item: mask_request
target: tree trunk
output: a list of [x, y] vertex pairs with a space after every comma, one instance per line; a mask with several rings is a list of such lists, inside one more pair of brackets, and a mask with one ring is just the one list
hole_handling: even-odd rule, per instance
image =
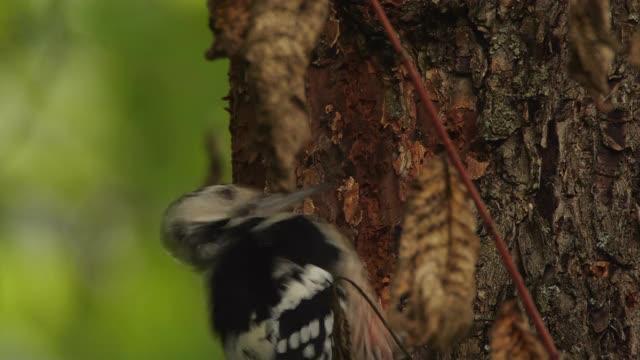
[[[567, 21], [569, 8], [565, 1], [455, 0], [446, 1], [390, 0], [382, 2], [402, 41], [421, 73], [429, 94], [494, 218], [559, 349], [571, 358], [640, 358], [640, 271], [637, 260], [640, 256], [639, 216], [636, 206], [640, 185], [639, 144], [640, 89], [636, 72], [629, 69], [623, 59], [617, 59], [609, 73], [609, 81], [616, 84], [617, 109], [603, 114], [584, 89], [568, 77]], [[335, 0], [306, 74], [306, 96], [313, 140], [300, 156], [296, 172], [298, 187], [321, 183], [337, 183], [340, 189], [305, 207], [338, 226], [352, 238], [371, 275], [371, 280], [384, 302], [388, 300], [388, 286], [396, 258], [396, 246], [409, 184], [422, 166], [443, 149], [441, 143], [429, 126], [413, 87], [387, 41], [368, 1]], [[482, 247], [477, 269], [476, 320], [470, 334], [446, 358], [488, 358], [488, 332], [503, 300], [514, 296], [514, 288], [489, 236], [480, 228]], [[230, 101], [234, 183], [264, 187], [266, 169], [252, 143], [256, 93], [244, 75], [248, 64], [238, 56], [231, 56]], [[616, 0], [611, 5], [613, 36], [625, 45], [638, 21], [640, 2]], [[229, 2], [223, 12], [211, 10], [213, 20], [247, 11], [247, 1]]]

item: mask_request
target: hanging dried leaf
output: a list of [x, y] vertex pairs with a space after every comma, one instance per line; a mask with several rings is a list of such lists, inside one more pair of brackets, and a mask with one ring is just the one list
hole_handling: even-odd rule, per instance
[[600, 102], [599, 96], [609, 93], [608, 78], [608, 73], [615, 56], [617, 45], [610, 32], [611, 28], [609, 0], [570, 0], [569, 27], [569, 36], [570, 56], [569, 71], [572, 77], [588, 90], [595, 100]]
[[530, 328], [528, 323], [519, 310], [515, 301], [510, 301], [503, 305], [500, 317], [494, 324], [491, 333], [491, 338], [490, 343], [492, 360], [519, 360], [548, 359], [548, 355], [539, 341], [537, 336]]
[[475, 296], [474, 272], [480, 244], [475, 232], [476, 222], [466, 189], [460, 182], [457, 173], [446, 157], [436, 157], [429, 162], [419, 175], [409, 199], [400, 240], [399, 261], [391, 286], [391, 304], [399, 304], [389, 309], [389, 321], [409, 346], [431, 345], [442, 351], [467, 331], [473, 319], [472, 304]]
[[247, 94], [255, 94], [255, 99], [247, 97], [245, 101], [254, 101], [256, 110], [255, 152], [261, 154], [267, 166], [267, 187], [272, 192], [288, 192], [295, 189], [295, 160], [302, 149], [311, 138], [306, 103], [304, 80], [307, 67], [310, 61], [310, 52], [314, 47], [326, 21], [329, 9], [328, 1], [304, 0], [208, 0], [211, 28], [215, 35], [215, 41], [207, 53], [209, 60], [225, 56], [246, 61], [247, 69], [246, 83], [253, 87]]
[[254, 85], [258, 96], [256, 110], [258, 151], [263, 155], [268, 169], [267, 178], [268, 186], [271, 191], [292, 191], [295, 187], [295, 175], [294, 171], [296, 157], [310, 139], [310, 132], [306, 104], [304, 80], [310, 54], [325, 23], [328, 13], [328, 2], [312, 0], [266, 0], [253, 2], [251, 23], [247, 33], [244, 55], [249, 64], [247, 73], [250, 83]]

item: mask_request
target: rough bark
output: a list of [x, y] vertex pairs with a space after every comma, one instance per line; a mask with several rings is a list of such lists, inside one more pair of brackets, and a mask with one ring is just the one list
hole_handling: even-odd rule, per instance
[[[567, 2], [554, 0], [522, 1], [498, 0], [390, 0], [382, 2], [405, 46], [423, 75], [425, 85], [500, 229], [560, 350], [573, 358], [640, 358], [640, 270], [637, 262], [640, 255], [639, 213], [636, 207], [640, 189], [640, 124], [640, 89], [637, 72], [626, 65], [624, 57], [618, 56], [608, 75], [617, 108], [609, 113], [600, 112], [587, 92], [568, 76]], [[296, 172], [298, 187], [328, 182], [343, 185], [306, 208], [336, 224], [351, 237], [367, 265], [372, 282], [384, 301], [388, 296], [388, 285], [396, 257], [395, 253], [408, 185], [426, 161], [441, 150], [441, 143], [429, 127], [410, 82], [387, 43], [368, 1], [336, 0], [307, 70], [306, 93], [313, 141], [300, 156]], [[513, 296], [514, 289], [489, 237], [481, 229], [482, 245], [476, 276], [478, 292], [475, 307], [476, 320], [470, 334], [446, 358], [487, 358], [490, 328], [502, 301]], [[231, 54], [230, 103], [234, 182], [263, 188], [266, 172], [260, 154], [253, 149], [251, 132], [255, 123], [255, 91], [245, 78], [247, 64], [242, 58]], [[640, 17], [640, 0], [615, 0], [611, 5], [613, 37], [624, 46], [628, 43]], [[211, 1], [213, 19], [227, 16], [215, 11], [215, 3], [225, 3], [235, 17], [247, 10], [247, 1]]]

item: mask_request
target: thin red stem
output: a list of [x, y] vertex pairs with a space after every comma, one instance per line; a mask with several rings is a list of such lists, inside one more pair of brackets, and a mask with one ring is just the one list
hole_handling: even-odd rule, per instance
[[485, 224], [487, 231], [493, 236], [498, 252], [502, 259], [515, 284], [521, 299], [527, 312], [533, 321], [536, 328], [551, 359], [556, 360], [559, 356], [552, 339], [525, 285], [522, 277], [516, 267], [505, 243], [498, 231], [496, 225], [462, 163], [446, 130], [439, 119], [434, 106], [423, 84], [419, 74], [411, 59], [402, 46], [394, 30], [378, 0], [370, 0], [395, 50], [402, 55], [404, 64], [414, 85], [417, 90], [422, 103], [429, 116], [431, 122], [444, 144], [448, 156], [458, 171], [461, 180], [467, 188]]

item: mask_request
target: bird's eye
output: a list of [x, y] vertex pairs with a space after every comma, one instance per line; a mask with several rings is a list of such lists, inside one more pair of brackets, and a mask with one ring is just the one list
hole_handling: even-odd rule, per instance
[[232, 200], [235, 198], [236, 190], [234, 187], [228, 186], [226, 186], [221, 188], [215, 193], [221, 197], [227, 200]]

